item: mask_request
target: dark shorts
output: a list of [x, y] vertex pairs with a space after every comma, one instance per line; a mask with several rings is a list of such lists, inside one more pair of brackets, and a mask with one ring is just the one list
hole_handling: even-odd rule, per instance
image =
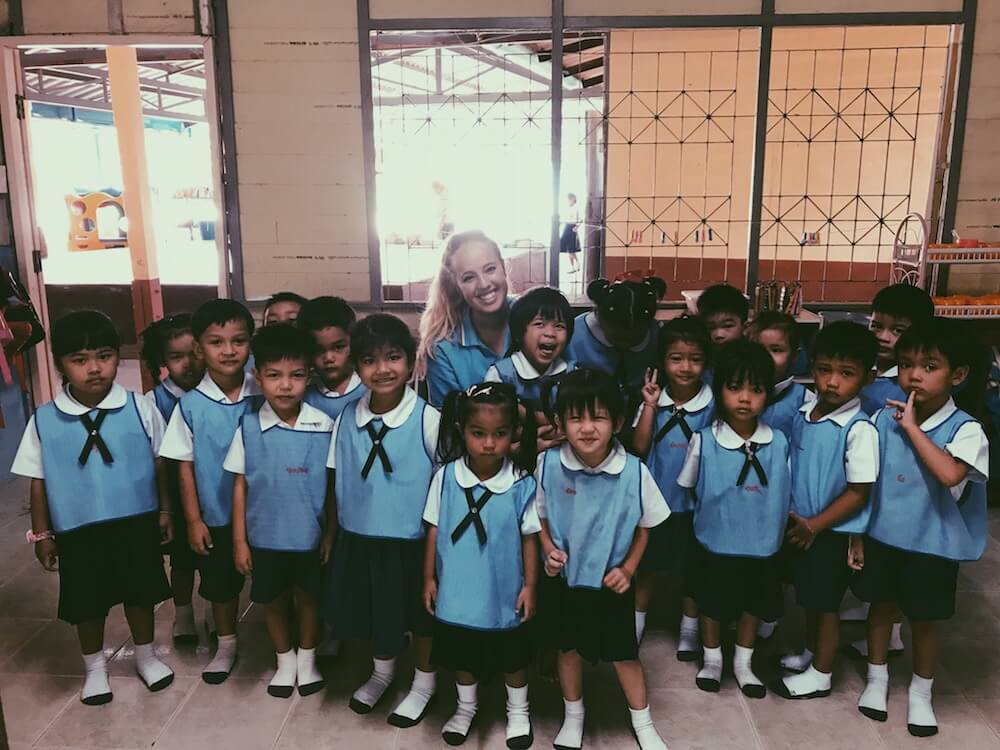
[[423, 560], [425, 540], [400, 540], [365, 537], [341, 530], [337, 536], [332, 557], [325, 570], [321, 598], [321, 615], [337, 638], [371, 640], [373, 652], [380, 656], [395, 656], [403, 650], [407, 630], [417, 636], [432, 636], [434, 619], [423, 606]]
[[866, 536], [864, 542], [864, 569], [853, 579], [852, 590], [861, 600], [874, 603], [895, 602], [908, 619], [919, 621], [948, 620], [954, 616], [959, 562], [939, 557], [892, 547]]
[[683, 579], [684, 583], [683, 591], [684, 595], [693, 595], [693, 590], [688, 581], [693, 564], [692, 556], [694, 548], [693, 512], [672, 513], [664, 522], [650, 529], [649, 542], [639, 567], [641, 573], [663, 574]]
[[546, 619], [546, 642], [562, 651], [576, 651], [590, 663], [638, 660], [638, 645], [635, 628], [635, 603], [634, 586], [623, 594], [617, 594], [608, 589], [570, 588], [562, 577], [553, 577], [545, 588], [550, 614]]
[[58, 618], [74, 625], [105, 618], [110, 608], [118, 604], [134, 607], [151, 607], [171, 597], [171, 592], [164, 569], [160, 541], [158, 513], [151, 513], [124, 519], [99, 523], [59, 534], [56, 541], [59, 559], [59, 576], [60, 580]]
[[173, 522], [173, 538], [171, 542], [163, 547], [164, 552], [169, 555], [171, 570], [196, 570], [198, 566], [198, 555], [191, 549], [187, 535], [187, 529], [180, 494], [177, 462], [166, 458], [167, 490], [171, 500], [171, 507]]
[[239, 597], [244, 585], [244, 577], [236, 570], [234, 562], [232, 526], [208, 527], [214, 544], [208, 555], [196, 556], [200, 574], [199, 595], [210, 602], [220, 604], [227, 603]]
[[481, 682], [497, 674], [512, 674], [524, 668], [531, 662], [533, 655], [533, 644], [529, 629], [523, 626], [507, 630], [484, 630], [462, 627], [435, 620], [433, 631], [432, 663], [440, 668], [471, 673]]
[[779, 555], [762, 558], [720, 555], [710, 552], [695, 540], [695, 597], [702, 615], [723, 622], [728, 622], [746, 613], [770, 622], [777, 620], [783, 612], [783, 599], [779, 568]]
[[251, 548], [252, 566], [250, 598], [255, 603], [266, 604], [270, 603], [286, 592], [296, 589], [314, 597], [318, 597], [321, 589], [321, 568], [318, 550], [303, 552], [295, 551], [280, 551]]
[[851, 583], [852, 573], [846, 562], [850, 536], [826, 530], [816, 537], [812, 546], [806, 551], [788, 546], [785, 550], [790, 566], [790, 581], [795, 586], [797, 603], [805, 609], [821, 613], [839, 613], [843, 597]]

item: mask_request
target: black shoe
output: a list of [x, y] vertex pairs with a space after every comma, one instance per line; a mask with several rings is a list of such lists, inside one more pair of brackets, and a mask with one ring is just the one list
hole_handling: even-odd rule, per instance
[[299, 685], [297, 689], [300, 696], [308, 696], [322, 691], [325, 687], [325, 680], [321, 680], [303, 685]]
[[290, 698], [294, 692], [294, 686], [278, 685], [268, 685], [267, 689], [267, 693], [273, 697], [285, 699]]
[[708, 678], [702, 678], [696, 677], [696, 686], [703, 691], [715, 693], [719, 692], [721, 687], [721, 681]]
[[933, 726], [909, 724], [907, 725], [910, 735], [916, 737], [930, 737], [936, 735], [939, 731], [937, 726]]
[[434, 695], [428, 701], [420, 715], [415, 719], [395, 713], [390, 714], [387, 719], [387, 723], [398, 728], [410, 728], [420, 723], [425, 717], [434, 700]]
[[533, 745], [533, 730], [529, 728], [529, 734], [511, 738], [506, 740], [506, 746], [512, 750], [525, 750]]
[[875, 721], [884, 722], [887, 720], [887, 711], [883, 711], [864, 706], [858, 706], [858, 710], [866, 717]]

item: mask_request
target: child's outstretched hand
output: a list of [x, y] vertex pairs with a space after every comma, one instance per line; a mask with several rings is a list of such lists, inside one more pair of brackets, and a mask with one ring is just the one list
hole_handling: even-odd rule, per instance
[[250, 548], [246, 541], [234, 542], [234, 563], [235, 567], [240, 574], [246, 576], [252, 574], [252, 558]]
[[551, 577], [557, 576], [565, 566], [569, 556], [564, 551], [557, 549], [553, 549], [546, 557], [544, 563], [544, 569], [547, 575]]
[[54, 572], [58, 570], [58, 553], [55, 540], [50, 538], [39, 541], [34, 546], [36, 557], [46, 571]]
[[896, 408], [896, 413], [894, 416], [897, 421], [904, 430], [919, 428], [916, 419], [914, 406], [915, 392], [911, 391], [905, 402], [889, 399], [886, 400], [886, 406]]
[[863, 570], [864, 564], [864, 554], [863, 537], [859, 535], [851, 535], [848, 548], [848, 557], [847, 562], [850, 569], [856, 572]]
[[812, 527], [808, 519], [803, 517], [793, 511], [789, 511], [789, 527], [786, 533], [786, 538], [788, 542], [800, 549], [807, 550], [813, 545], [816, 537], [816, 532]]
[[207, 556], [213, 547], [213, 542], [207, 525], [203, 521], [199, 520], [188, 524], [188, 536], [190, 547], [195, 553], [203, 556]]
[[520, 620], [522, 623], [526, 622], [534, 616], [536, 609], [536, 591], [534, 586], [526, 585], [521, 589], [516, 602], [516, 611], [520, 616]]
[[631, 576], [621, 567], [616, 567], [607, 572], [603, 580], [603, 585], [618, 594], [623, 594], [630, 588], [631, 582]]
[[162, 510], [159, 514], [159, 524], [161, 540], [161, 544], [169, 544], [173, 539], [173, 523], [171, 513]]
[[658, 377], [658, 371], [654, 367], [653, 369], [647, 368], [644, 377], [644, 383], [641, 390], [642, 399], [647, 406], [654, 407], [657, 405], [662, 390], [657, 381]]
[[433, 577], [425, 579], [423, 590], [423, 600], [425, 608], [430, 615], [435, 616], [437, 592], [437, 585], [436, 581]]

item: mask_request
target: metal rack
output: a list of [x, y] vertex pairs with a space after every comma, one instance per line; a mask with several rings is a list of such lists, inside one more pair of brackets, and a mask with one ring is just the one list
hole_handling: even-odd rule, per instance
[[935, 300], [935, 313], [943, 317], [979, 320], [1000, 319], [1000, 304], [972, 304], [968, 301], [975, 298], [965, 295], [946, 297], [939, 295], [940, 270], [944, 266], [957, 265], [1000, 264], [1000, 245], [972, 245], [954, 244], [930, 246], [928, 242], [928, 224], [920, 213], [911, 213], [900, 222], [895, 237], [890, 278], [893, 283], [906, 283], [918, 286], [924, 286]]

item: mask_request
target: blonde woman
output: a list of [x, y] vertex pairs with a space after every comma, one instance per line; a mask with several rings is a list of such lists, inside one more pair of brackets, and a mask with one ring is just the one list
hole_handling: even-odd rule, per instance
[[489, 367], [506, 354], [510, 344], [509, 327], [508, 282], [504, 262], [497, 244], [480, 231], [468, 231], [452, 235], [446, 244], [440, 268], [430, 287], [429, 299], [420, 321], [420, 341], [417, 364], [418, 377], [427, 378], [429, 403], [440, 407], [449, 391], [466, 388], [481, 381]]

